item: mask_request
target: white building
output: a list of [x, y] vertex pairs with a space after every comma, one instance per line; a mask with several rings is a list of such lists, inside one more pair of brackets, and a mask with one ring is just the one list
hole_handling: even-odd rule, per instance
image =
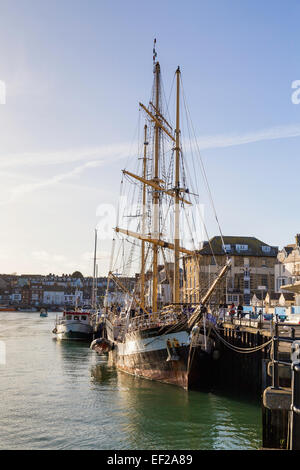
[[277, 258], [278, 262], [275, 266], [275, 292], [280, 293], [285, 291], [283, 286], [293, 284], [300, 280], [300, 236], [298, 233], [295, 238], [295, 243], [285, 246], [278, 254]]
[[43, 303], [49, 305], [64, 305], [65, 303], [65, 297], [64, 290], [58, 287], [53, 288], [53, 287], [48, 286], [50, 287], [45, 288], [44, 292], [43, 293]]

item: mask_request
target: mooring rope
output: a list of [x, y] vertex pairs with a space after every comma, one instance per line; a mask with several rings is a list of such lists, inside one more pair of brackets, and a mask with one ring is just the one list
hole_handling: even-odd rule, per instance
[[241, 348], [237, 346], [235, 346], [228, 342], [220, 335], [215, 327], [213, 327], [213, 329], [216, 335], [224, 345], [236, 352], [243, 354], [248, 354], [256, 352], [266, 347], [270, 344], [271, 344], [273, 340], [272, 338], [268, 341], [267, 342], [255, 347], [251, 348]]

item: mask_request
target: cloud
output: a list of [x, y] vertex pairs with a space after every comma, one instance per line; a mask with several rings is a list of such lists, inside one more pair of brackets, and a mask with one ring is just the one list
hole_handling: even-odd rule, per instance
[[222, 134], [207, 136], [200, 136], [197, 140], [198, 145], [201, 150], [217, 148], [223, 148], [231, 146], [242, 145], [263, 141], [279, 139], [283, 139], [300, 136], [300, 124], [293, 125], [274, 126], [274, 127], [242, 134], [234, 134], [228, 135]]
[[27, 167], [65, 164], [70, 163], [78, 162], [86, 160], [95, 160], [110, 161], [111, 158], [116, 158], [128, 155], [128, 151], [131, 145], [127, 143], [119, 143], [121, 144], [116, 144], [93, 147], [92, 148], [69, 149], [58, 151], [27, 152], [12, 154], [0, 154], [0, 169]]
[[[78, 162], [86, 160], [88, 161], [93, 160], [110, 161], [117, 158], [126, 157], [129, 153], [130, 148], [134, 148], [134, 143], [123, 142], [123, 143], [76, 149], [68, 149], [57, 151], [28, 152], [13, 154], [0, 154], [0, 169], [36, 166], [55, 165]], [[197, 141], [200, 149], [205, 149], [216, 148], [247, 144], [255, 142], [267, 140], [282, 139], [300, 136], [300, 124], [293, 124], [289, 125], [282, 125], [246, 133], [236, 134], [222, 134], [198, 136]]]
[[[26, 194], [56, 185], [66, 180], [78, 177], [83, 171], [101, 166], [105, 164], [125, 157], [130, 153], [129, 150], [135, 144], [122, 143], [95, 147], [91, 148], [73, 149], [51, 152], [32, 153], [28, 152], [20, 154], [10, 155], [0, 155], [0, 170], [3, 175], [6, 169], [25, 166], [55, 165], [78, 162], [86, 160], [86, 162], [79, 165], [67, 172], [60, 173], [50, 178], [33, 182], [20, 184], [12, 188], [7, 192], [8, 198], [0, 203], [2, 205], [13, 201]], [[232, 146], [241, 145], [268, 140], [283, 139], [300, 136], [300, 124], [284, 125], [246, 133], [242, 134], [233, 134], [229, 135], [223, 134], [201, 136], [197, 138], [197, 144], [200, 150], [219, 148], [224, 148]]]
[[6, 204], [12, 202], [16, 200], [20, 197], [26, 194], [49, 187], [53, 186], [63, 181], [77, 177], [83, 172], [88, 169], [92, 168], [96, 168], [101, 166], [106, 162], [103, 160], [98, 160], [94, 161], [90, 161], [74, 168], [71, 171], [58, 174], [50, 178], [40, 181], [20, 184], [17, 186], [9, 189], [8, 194], [8, 198], [0, 203], [0, 205]]

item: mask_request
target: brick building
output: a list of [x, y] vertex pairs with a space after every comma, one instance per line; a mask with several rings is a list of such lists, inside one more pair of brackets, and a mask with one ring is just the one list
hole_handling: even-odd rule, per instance
[[203, 242], [203, 247], [192, 255], [185, 256], [183, 259], [184, 273], [183, 278], [183, 290], [182, 295], [183, 301], [190, 302], [199, 302], [202, 295], [212, 283], [221, 267], [225, 264], [227, 255], [231, 258], [232, 265], [230, 270], [215, 292], [212, 301], [216, 303], [231, 303], [249, 305], [254, 294], [260, 295], [260, 291], [257, 287], [264, 286], [269, 293], [274, 292], [274, 267], [277, 260], [278, 247], [271, 246], [261, 241], [254, 237], [228, 236], [223, 237], [224, 243], [224, 247], [220, 236], [215, 236], [208, 242]]

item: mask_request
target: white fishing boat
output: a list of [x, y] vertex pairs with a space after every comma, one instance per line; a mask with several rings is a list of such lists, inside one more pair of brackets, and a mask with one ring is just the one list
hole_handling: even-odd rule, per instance
[[61, 317], [57, 317], [53, 333], [56, 335], [57, 339], [64, 340], [91, 341], [93, 334], [93, 329], [91, 316], [90, 312], [70, 311], [66, 310]]

